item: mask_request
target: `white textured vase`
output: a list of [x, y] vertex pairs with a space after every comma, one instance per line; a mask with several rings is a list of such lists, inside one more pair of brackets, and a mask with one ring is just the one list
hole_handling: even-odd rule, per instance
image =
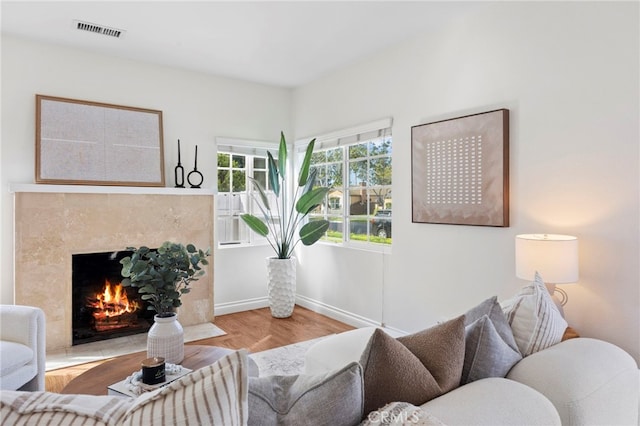
[[177, 319], [177, 313], [167, 317], [154, 316], [154, 323], [148, 332], [147, 343], [147, 357], [163, 357], [167, 363], [180, 364], [184, 357], [184, 332], [183, 328]]
[[296, 258], [292, 257], [288, 259], [267, 258], [268, 286], [268, 291], [269, 303], [272, 316], [276, 318], [283, 318], [290, 317], [294, 310], [296, 290]]

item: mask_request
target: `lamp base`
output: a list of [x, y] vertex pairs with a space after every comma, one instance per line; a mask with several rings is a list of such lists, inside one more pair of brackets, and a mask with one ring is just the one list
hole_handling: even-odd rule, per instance
[[563, 306], [567, 303], [568, 299], [567, 292], [557, 287], [556, 284], [550, 283], [544, 283], [558, 309], [564, 318], [564, 313]]

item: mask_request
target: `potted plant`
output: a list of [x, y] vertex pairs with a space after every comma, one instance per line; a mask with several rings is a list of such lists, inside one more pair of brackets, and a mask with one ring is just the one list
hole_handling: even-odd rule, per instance
[[270, 187], [277, 201], [272, 205], [269, 201], [265, 188], [255, 179], [250, 178], [261, 200], [257, 204], [262, 212], [262, 218], [249, 214], [241, 215], [242, 220], [256, 233], [266, 238], [276, 255], [267, 259], [267, 265], [269, 280], [269, 301], [272, 315], [279, 318], [288, 317], [292, 314], [295, 303], [295, 259], [292, 254], [299, 241], [308, 246], [314, 244], [323, 236], [329, 227], [329, 222], [323, 219], [309, 221], [300, 227], [305, 218], [324, 201], [329, 188], [316, 185], [317, 169], [309, 170], [315, 142], [314, 138], [308, 145], [298, 175], [298, 181], [290, 203], [289, 197], [286, 170], [288, 157], [286, 140], [283, 131], [281, 134], [277, 162], [268, 151], [268, 177]]
[[148, 333], [147, 348], [149, 357], [164, 357], [166, 362], [177, 363], [182, 361], [184, 354], [184, 336], [182, 327], [177, 320], [176, 308], [182, 305], [180, 297], [190, 291], [189, 285], [205, 274], [200, 265], [208, 265], [207, 258], [210, 254], [210, 250], [203, 251], [198, 249], [192, 244], [185, 245], [167, 241], [155, 250], [145, 246], [137, 248], [128, 247], [132, 254], [120, 260], [122, 267], [121, 274], [123, 278], [121, 283], [123, 287], [136, 287], [142, 299], [148, 302], [148, 309], [155, 310], [154, 323]]

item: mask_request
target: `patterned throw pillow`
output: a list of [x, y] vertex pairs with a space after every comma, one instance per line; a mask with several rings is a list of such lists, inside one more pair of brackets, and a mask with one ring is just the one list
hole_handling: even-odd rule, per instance
[[553, 301], [540, 275], [536, 272], [534, 281], [526, 286], [514, 297], [501, 303], [503, 311], [511, 328], [520, 352], [524, 357], [560, 342], [568, 325]]
[[464, 326], [464, 316], [454, 319], [414, 334], [395, 339], [380, 329], [376, 329], [363, 353], [360, 362], [363, 368], [365, 401], [364, 410], [365, 415], [391, 402], [400, 401], [420, 405], [459, 386], [461, 377], [465, 349]]
[[211, 365], [192, 372], [162, 388], [142, 395], [136, 399], [123, 420], [122, 425], [162, 425], [166, 424], [177, 425], [245, 425], [248, 417], [248, 355], [246, 350], [240, 350], [227, 355]]
[[316, 375], [278, 375], [249, 378], [249, 410], [248, 425], [276, 425], [285, 426], [312, 425], [316, 426], [327, 425], [355, 425], [362, 419], [364, 398], [361, 366], [355, 361], [338, 370]]
[[398, 426], [402, 425], [419, 426], [446, 426], [440, 420], [420, 407], [404, 402], [392, 402], [377, 410], [369, 413], [364, 421], [358, 426]]
[[519, 351], [510, 326], [495, 296], [484, 301], [470, 310], [465, 315], [465, 357], [462, 375], [461, 384], [466, 384], [479, 379], [490, 377], [505, 377], [508, 372], [522, 357]]

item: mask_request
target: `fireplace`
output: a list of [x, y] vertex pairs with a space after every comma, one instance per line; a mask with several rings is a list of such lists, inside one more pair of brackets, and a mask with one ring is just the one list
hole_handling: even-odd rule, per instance
[[130, 255], [131, 251], [103, 252], [72, 255], [72, 345], [75, 345], [147, 332], [153, 322], [154, 311], [147, 309], [148, 305], [139, 295], [136, 288], [121, 286], [121, 270], [120, 259]]
[[[47, 324], [46, 331], [47, 352], [65, 350], [73, 347], [72, 324], [72, 256], [79, 253], [112, 253], [130, 246], [158, 247], [165, 241], [191, 242], [198, 247], [213, 247], [214, 197], [213, 192], [205, 189], [114, 187], [73, 186], [14, 184], [10, 188], [14, 194], [14, 245], [15, 303], [39, 307], [44, 310]], [[213, 260], [205, 269], [206, 273], [182, 300], [183, 306], [178, 309], [180, 324], [187, 326], [213, 322]], [[136, 296], [127, 289], [127, 297]]]

